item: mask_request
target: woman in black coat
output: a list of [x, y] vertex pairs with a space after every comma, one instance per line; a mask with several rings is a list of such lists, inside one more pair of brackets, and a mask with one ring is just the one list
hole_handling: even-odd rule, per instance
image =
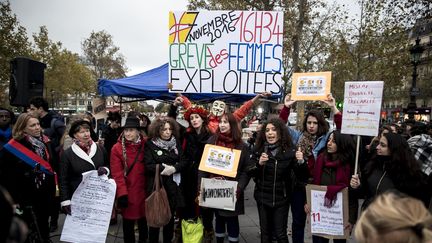
[[91, 138], [91, 126], [89, 122], [85, 120], [78, 120], [73, 122], [69, 131], [69, 136], [73, 138], [73, 144], [63, 152], [61, 157], [59, 181], [60, 187], [60, 197], [62, 210], [67, 214], [71, 214], [71, 199], [73, 194], [81, 182], [82, 180], [82, 173], [92, 170], [98, 170], [98, 176], [109, 173], [109, 162], [108, 157], [104, 148], [96, 144]]
[[[144, 157], [146, 176], [146, 189], [147, 195], [151, 194], [153, 190], [155, 177], [156, 165], [159, 164], [162, 177], [162, 183], [166, 190], [171, 210], [172, 213], [178, 208], [185, 207], [184, 199], [179, 185], [181, 181], [180, 173], [186, 165], [186, 161], [182, 157], [182, 151], [181, 146], [177, 140], [178, 132], [177, 123], [171, 118], [161, 118], [154, 120], [150, 127], [149, 134], [149, 138], [145, 146], [144, 153]], [[174, 213], [169, 223], [163, 227], [163, 243], [170, 243], [173, 237], [174, 225]], [[157, 243], [159, 239], [159, 228], [149, 227], [149, 243]]]
[[[273, 236], [279, 243], [288, 242], [287, 231], [287, 222], [290, 203], [292, 186], [291, 183], [292, 180], [291, 175], [294, 169], [297, 165], [297, 161], [295, 157], [295, 150], [291, 138], [285, 125], [280, 119], [272, 119], [262, 125], [261, 130], [257, 132], [257, 143], [251, 160], [255, 163], [256, 167], [254, 174], [255, 185], [254, 196], [257, 203], [260, 223], [261, 235], [261, 242], [272, 242]], [[307, 170], [305, 165], [303, 170]]]
[[[49, 139], [43, 135], [38, 119], [28, 113], [24, 113], [19, 116], [12, 132], [13, 139], [8, 142], [3, 149], [5, 153], [0, 163], [1, 183], [8, 190], [12, 196], [15, 204], [24, 211], [24, 219], [28, 225], [37, 224], [41, 238], [41, 242], [49, 242], [49, 221], [50, 209], [54, 206], [55, 188], [55, 184], [54, 173], [51, 166], [51, 153], [49, 149]], [[23, 152], [31, 155], [29, 156], [23, 156]]]
[[[229, 242], [239, 242], [239, 221], [238, 216], [244, 214], [244, 192], [250, 180], [250, 178], [247, 172], [250, 167], [250, 155], [248, 147], [241, 139], [241, 133], [239, 125], [233, 114], [229, 113], [225, 113], [221, 117], [216, 134], [211, 137], [207, 143], [227, 148], [241, 150], [239, 163], [237, 169], [237, 173], [235, 178], [223, 177], [226, 180], [238, 181], [236, 194], [237, 200], [235, 206], [235, 210], [233, 211], [218, 209], [213, 210], [216, 217], [215, 223], [216, 225], [215, 229], [216, 241], [218, 243], [223, 242], [227, 231]], [[198, 176], [198, 180], [200, 183], [202, 178], [210, 178], [221, 177], [221, 175], [214, 174], [209, 172], [199, 171]], [[210, 218], [203, 218], [204, 229], [210, 228], [207, 224], [212, 224], [212, 221], [208, 222]], [[208, 213], [205, 217], [209, 217]]]
[[422, 172], [419, 164], [412, 153], [406, 140], [401, 135], [392, 133], [384, 133], [380, 139], [376, 151], [376, 155], [365, 167], [359, 180], [359, 175], [353, 175], [350, 182], [350, 186], [355, 189], [360, 188], [365, 197], [365, 200], [362, 207], [364, 209], [371, 203], [376, 196], [393, 189], [400, 191], [423, 201], [427, 207], [430, 199], [431, 190], [427, 187], [426, 176]]

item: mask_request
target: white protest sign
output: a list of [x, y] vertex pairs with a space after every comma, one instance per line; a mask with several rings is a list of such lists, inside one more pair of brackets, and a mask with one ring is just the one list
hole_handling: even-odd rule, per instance
[[275, 94], [281, 94], [282, 90], [283, 62], [282, 52], [283, 34], [283, 12], [269, 11], [191, 11], [181, 12], [177, 11], [169, 13], [169, 72], [170, 92], [191, 93], [211, 93], [254, 94], [266, 91]]
[[327, 186], [311, 185], [306, 185], [307, 197], [307, 202], [310, 208], [310, 220], [311, 232], [312, 234], [332, 239], [346, 239], [349, 235], [349, 231], [344, 228], [348, 223], [348, 192], [347, 188], [337, 193], [335, 202], [333, 206], [329, 207], [324, 206], [325, 196], [327, 190]]
[[359, 81], [357, 82], [345, 82], [344, 105], [341, 132], [345, 134], [372, 136], [377, 136], [380, 122], [380, 115], [384, 82], [382, 81]]
[[237, 186], [238, 182], [234, 181], [219, 179], [214, 179], [202, 178], [201, 183], [200, 195], [199, 200], [199, 205], [203, 207], [222, 209], [231, 211], [235, 211], [235, 205], [237, 200], [236, 195]]
[[71, 200], [71, 207], [72, 215], [67, 215], [64, 225], [60, 240], [62, 241], [78, 243], [102, 243], [106, 242], [106, 238], [108, 231], [116, 190], [116, 182], [112, 179], [110, 179], [105, 175], [99, 177], [96, 170], [84, 172], [82, 181], [74, 193]]
[[330, 208], [324, 207], [324, 197], [327, 192], [324, 191], [311, 190], [311, 211], [310, 215], [311, 229], [312, 234], [319, 234], [340, 235], [344, 234], [343, 216], [342, 203], [342, 193], [338, 193], [336, 201], [334, 205]]

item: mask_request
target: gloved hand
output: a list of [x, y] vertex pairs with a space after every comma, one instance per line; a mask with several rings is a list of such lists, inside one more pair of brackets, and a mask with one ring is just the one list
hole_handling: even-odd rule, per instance
[[120, 196], [117, 200], [117, 206], [120, 208], [127, 208], [128, 206], [128, 196], [126, 195], [122, 196]]
[[62, 212], [68, 215], [71, 215], [71, 205], [65, 205], [67, 206], [62, 206], [61, 208]]
[[164, 170], [161, 173], [161, 175], [169, 176], [175, 173], [176, 171], [175, 167], [173, 166], [167, 165], [163, 163], [162, 165], [164, 166]]
[[98, 172], [98, 176], [101, 176], [105, 174], [105, 175], [109, 173], [108, 172], [104, 167], [99, 167], [97, 171]]

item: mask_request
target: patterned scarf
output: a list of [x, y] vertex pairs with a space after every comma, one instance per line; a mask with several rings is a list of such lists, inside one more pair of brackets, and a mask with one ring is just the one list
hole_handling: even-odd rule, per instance
[[176, 141], [176, 140], [174, 136], [172, 136], [170, 140], [164, 140], [160, 138], [153, 138], [152, 141], [154, 144], [160, 148], [164, 149], [168, 151], [172, 151], [172, 149], [177, 156], [178, 154], [177, 146]]
[[317, 136], [316, 135], [312, 135], [306, 131], [305, 131], [301, 137], [298, 143], [298, 147], [300, 147], [305, 159], [308, 159], [312, 154], [313, 148], [316, 142], [317, 138]]
[[93, 140], [90, 139], [89, 142], [85, 143], [78, 141], [80, 140], [74, 139], [73, 138], [74, 143], [79, 147], [88, 155], [89, 155], [91, 146], [93, 144]]
[[33, 150], [37, 155], [45, 160], [48, 160], [47, 152], [47, 148], [44, 142], [47, 142], [48, 139], [44, 136], [39, 137], [39, 138], [28, 135], [25, 135], [25, 139], [30, 143], [33, 149]]
[[233, 142], [233, 140], [231, 132], [227, 133], [220, 133], [217, 138], [216, 145], [228, 148], [234, 148], [235, 146]]

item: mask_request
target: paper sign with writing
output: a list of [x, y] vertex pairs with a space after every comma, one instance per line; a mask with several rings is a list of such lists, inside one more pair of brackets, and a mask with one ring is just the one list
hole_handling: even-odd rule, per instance
[[382, 81], [358, 81], [356, 82], [345, 82], [344, 105], [341, 132], [345, 134], [372, 136], [377, 136], [380, 122], [380, 115], [384, 82]]
[[78, 243], [102, 243], [106, 242], [106, 238], [108, 231], [110, 219], [116, 191], [116, 184], [114, 180], [109, 178], [105, 175], [99, 177], [96, 170], [84, 172], [82, 181], [74, 193], [71, 200], [71, 209], [72, 215], [67, 215], [64, 225], [60, 240], [62, 241]]
[[199, 170], [221, 175], [231, 177], [236, 177], [239, 160], [240, 160], [241, 150], [232, 149], [214, 145], [206, 144], [203, 154], [200, 161]]
[[281, 95], [282, 91], [283, 61], [282, 53], [283, 33], [283, 12], [269, 11], [194, 11], [179, 12], [169, 12], [169, 91], [185, 93], [216, 93], [239, 94], [257, 94], [265, 91], [270, 92], [274, 95]]
[[199, 201], [199, 205], [203, 207], [222, 209], [231, 211], [235, 211], [235, 205], [237, 200], [236, 195], [237, 186], [238, 182], [234, 181], [219, 179], [215, 179], [201, 178], [201, 184]]
[[330, 93], [331, 83], [331, 72], [313, 72], [309, 73], [295, 73], [293, 74], [291, 94], [291, 100], [322, 100], [327, 99], [327, 95]]
[[324, 205], [324, 199], [327, 188], [326, 186], [308, 185], [306, 186], [307, 193], [307, 201], [310, 208], [310, 218], [311, 232], [313, 235], [317, 235], [333, 239], [343, 239], [349, 237], [349, 232], [344, 228], [348, 223], [348, 195], [347, 188], [343, 189], [342, 191], [337, 193], [337, 198], [334, 205], [329, 208]]

